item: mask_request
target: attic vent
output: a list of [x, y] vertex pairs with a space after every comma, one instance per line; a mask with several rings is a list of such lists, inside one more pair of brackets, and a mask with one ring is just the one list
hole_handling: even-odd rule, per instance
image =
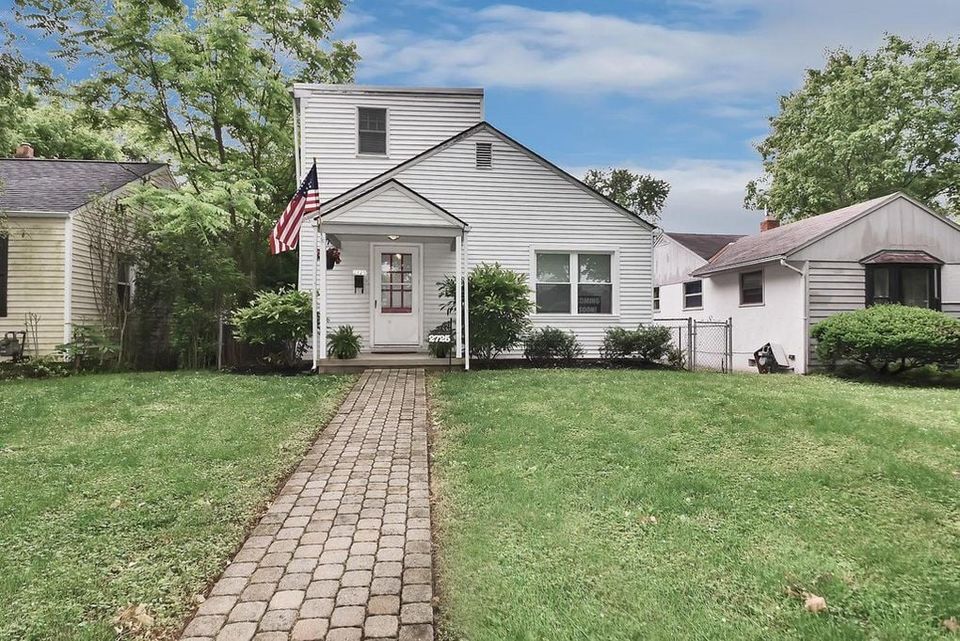
[[492, 168], [492, 143], [476, 143], [476, 167], [479, 169], [488, 169]]

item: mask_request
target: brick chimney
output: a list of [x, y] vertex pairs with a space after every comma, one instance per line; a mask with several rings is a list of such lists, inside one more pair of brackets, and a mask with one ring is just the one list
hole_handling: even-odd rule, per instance
[[779, 220], [771, 216], [767, 216], [760, 222], [760, 229], [761, 233], [774, 229], [779, 227]]
[[14, 156], [15, 158], [30, 159], [34, 157], [34, 150], [33, 146], [28, 143], [21, 143], [16, 149]]

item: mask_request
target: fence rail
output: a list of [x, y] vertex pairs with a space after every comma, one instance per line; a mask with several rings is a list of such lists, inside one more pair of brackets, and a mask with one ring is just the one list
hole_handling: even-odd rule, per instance
[[732, 318], [720, 321], [689, 318], [660, 318], [653, 322], [658, 325], [668, 327], [671, 331], [673, 345], [683, 353], [685, 368], [691, 371], [715, 371], [725, 373], [732, 371], [733, 356], [732, 335]]

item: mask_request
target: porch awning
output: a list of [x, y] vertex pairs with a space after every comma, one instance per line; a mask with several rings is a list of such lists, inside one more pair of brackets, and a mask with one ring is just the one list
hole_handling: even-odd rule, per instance
[[861, 260], [861, 264], [911, 264], [942, 265], [944, 262], [923, 251], [917, 250], [884, 250], [873, 254]]
[[400, 228], [407, 234], [455, 236], [469, 229], [467, 223], [443, 208], [397, 180], [390, 180], [382, 185], [328, 209], [320, 208], [319, 217], [325, 230], [335, 233], [368, 233], [375, 234]]

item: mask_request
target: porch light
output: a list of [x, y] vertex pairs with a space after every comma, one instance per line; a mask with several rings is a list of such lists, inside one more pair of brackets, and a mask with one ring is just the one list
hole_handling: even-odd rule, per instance
[[388, 235], [387, 238], [392, 241], [396, 241], [399, 240], [400, 236], [396, 235]]

